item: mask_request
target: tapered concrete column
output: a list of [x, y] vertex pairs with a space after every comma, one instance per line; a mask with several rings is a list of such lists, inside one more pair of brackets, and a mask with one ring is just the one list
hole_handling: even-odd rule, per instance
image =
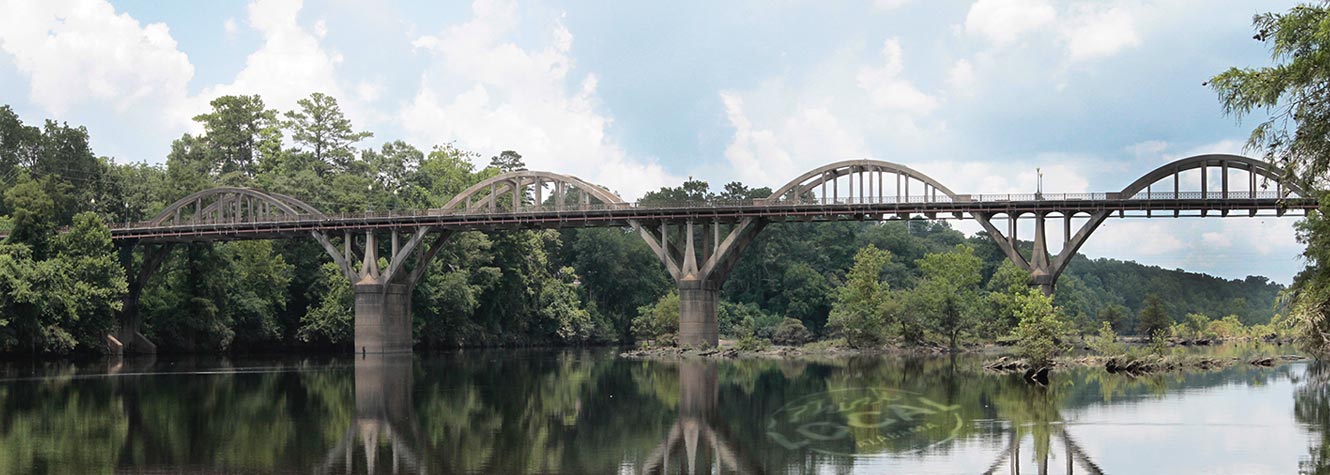
[[718, 311], [719, 285], [707, 280], [685, 279], [677, 281], [680, 301], [680, 313], [678, 343], [682, 346], [716, 346], [718, 342]]
[[401, 284], [358, 283], [354, 286], [355, 296], [355, 351], [359, 353], [372, 354], [397, 353], [411, 353], [413, 344], [411, 310], [411, 294], [409, 285]]
[[[333, 244], [329, 236], [321, 232], [311, 233], [353, 284], [355, 302], [354, 341], [353, 352], [364, 354], [382, 354], [411, 353], [413, 344], [413, 326], [411, 310], [411, 297], [415, 286], [424, 276], [429, 263], [454, 232], [444, 231], [438, 233], [433, 243], [427, 246], [422, 242], [431, 230], [428, 226], [411, 229], [411, 234], [404, 244], [400, 240], [400, 230], [390, 230], [389, 240], [391, 256], [387, 267], [380, 267], [377, 240], [373, 232], [366, 232], [363, 251], [356, 250], [351, 233], [344, 234], [341, 248]], [[361, 261], [358, 269], [353, 265], [356, 260]], [[361, 256], [355, 257], [355, 251], [361, 251]]]

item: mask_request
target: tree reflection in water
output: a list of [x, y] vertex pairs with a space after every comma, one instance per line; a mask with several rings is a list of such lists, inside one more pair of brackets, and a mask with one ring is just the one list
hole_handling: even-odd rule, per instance
[[1299, 463], [1299, 473], [1304, 474], [1330, 474], [1330, 432], [1326, 431], [1330, 428], [1330, 362], [1314, 361], [1308, 364], [1301, 382], [1294, 395], [1294, 416], [1298, 422], [1306, 425], [1312, 434], [1308, 457]]

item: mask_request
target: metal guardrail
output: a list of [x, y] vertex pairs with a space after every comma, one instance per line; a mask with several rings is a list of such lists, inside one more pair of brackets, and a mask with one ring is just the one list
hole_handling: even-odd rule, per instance
[[[1143, 192], [1124, 199], [1112, 193], [977, 194], [969, 195], [903, 196], [793, 199], [765, 199], [698, 202], [649, 203], [576, 203], [559, 206], [548, 204], [524, 206], [517, 210], [502, 207], [473, 209], [446, 210], [437, 208], [408, 210], [393, 210], [253, 217], [244, 220], [180, 224], [185, 226], [306, 222], [430, 218], [445, 216], [471, 217], [475, 216], [597, 212], [664, 209], [757, 208], [779, 206], [828, 206], [938, 204], [1019, 202], [1098, 201], [1119, 200], [1128, 201], [1203, 200], [1269, 200], [1282, 198], [1277, 191], [1231, 191], [1229, 192]], [[154, 225], [148, 222], [108, 224], [111, 229], [140, 229], [169, 227], [172, 225]]]

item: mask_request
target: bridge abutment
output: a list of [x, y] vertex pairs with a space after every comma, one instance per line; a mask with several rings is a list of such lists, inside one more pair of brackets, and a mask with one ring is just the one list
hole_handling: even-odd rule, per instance
[[411, 286], [406, 284], [392, 283], [358, 283], [354, 285], [355, 302], [354, 333], [355, 351], [364, 354], [388, 354], [411, 353], [413, 342], [411, 306]]

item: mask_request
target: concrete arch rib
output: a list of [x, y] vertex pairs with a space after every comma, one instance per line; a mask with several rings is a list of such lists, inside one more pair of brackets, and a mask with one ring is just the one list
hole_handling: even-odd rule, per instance
[[[252, 198], [270, 205], [281, 212], [288, 215], [294, 215], [311, 214], [320, 216], [324, 215], [315, 208], [299, 200], [289, 196], [265, 192], [249, 188], [233, 187], [218, 187], [197, 192], [180, 199], [165, 208], [158, 214], [148, 221], [152, 226], [160, 226], [167, 220], [176, 216], [177, 211], [184, 210], [188, 206], [193, 205], [203, 200], [225, 196], [242, 196]], [[210, 203], [207, 208], [211, 209], [215, 207], [215, 203]]]
[[1297, 184], [1282, 182], [1284, 171], [1264, 161], [1243, 156], [1228, 154], [1204, 154], [1180, 159], [1161, 166], [1144, 175], [1125, 187], [1118, 196], [1128, 200], [1151, 185], [1181, 172], [1206, 167], [1212, 167], [1221, 168], [1226, 166], [1231, 169], [1245, 170], [1251, 173], [1278, 183], [1285, 193], [1291, 192], [1304, 197], [1308, 195]]
[[889, 173], [916, 180], [925, 184], [953, 199], [957, 198], [957, 194], [935, 179], [923, 173], [904, 165], [885, 161], [869, 159], [858, 159], [837, 162], [825, 165], [809, 171], [790, 181], [774, 191], [768, 201], [777, 201], [799, 196], [826, 182], [854, 173], [873, 172]]
[[[443, 206], [441, 210], [453, 210], [466, 207], [469, 200], [478, 196], [483, 192], [494, 186], [497, 192], [505, 192], [518, 187], [523, 187], [537, 183], [549, 183], [572, 187], [585, 193], [602, 203], [609, 204], [625, 203], [622, 199], [604, 187], [583, 180], [574, 176], [542, 171], [519, 170], [498, 175], [475, 184], [460, 192]], [[492, 200], [493, 196], [484, 196], [485, 200]], [[485, 201], [474, 203], [479, 206]]]

